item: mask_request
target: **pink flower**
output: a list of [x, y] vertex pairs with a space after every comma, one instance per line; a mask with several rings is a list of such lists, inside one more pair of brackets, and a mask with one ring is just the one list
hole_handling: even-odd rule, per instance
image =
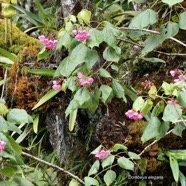
[[174, 82], [177, 83], [181, 81], [185, 80], [185, 79], [184, 75], [180, 74], [182, 75], [179, 75], [177, 79], [174, 79]]
[[105, 158], [109, 155], [110, 155], [110, 151], [106, 150], [101, 150], [96, 153], [95, 157], [101, 160], [103, 160]]
[[177, 99], [173, 100], [169, 100], [168, 99], [167, 104], [178, 104], [179, 103]]
[[83, 77], [83, 75], [80, 71], [79, 73], [78, 71], [77, 76], [79, 79]]
[[173, 70], [171, 70], [170, 73], [172, 77], [176, 77], [175, 76], [180, 74], [181, 72], [181, 70], [177, 69]]
[[175, 77], [177, 73], [175, 70], [171, 70], [170, 73], [172, 77]]
[[80, 42], [82, 42], [90, 38], [92, 36], [85, 30], [73, 30], [72, 32], [75, 37], [76, 40]]
[[143, 114], [139, 112], [136, 112], [132, 110], [128, 110], [125, 114], [129, 119], [137, 120], [141, 120], [143, 118]]
[[44, 46], [48, 49], [52, 49], [56, 47], [58, 43], [58, 40], [50, 40], [43, 35], [41, 35], [40, 34], [39, 39]]
[[61, 90], [62, 86], [61, 85], [63, 79], [59, 79], [58, 81], [54, 80], [53, 83], [53, 84], [52, 88], [56, 90]]
[[94, 79], [90, 77], [86, 80], [81, 72], [78, 72], [77, 75], [78, 78], [81, 86], [88, 86], [93, 83]]
[[179, 75], [178, 78], [180, 81], [185, 80], [185, 77], [183, 75]]
[[0, 141], [0, 153], [4, 150], [6, 143], [4, 141]]
[[61, 88], [61, 85], [54, 85], [51, 87], [55, 90], [61, 90], [62, 86]]

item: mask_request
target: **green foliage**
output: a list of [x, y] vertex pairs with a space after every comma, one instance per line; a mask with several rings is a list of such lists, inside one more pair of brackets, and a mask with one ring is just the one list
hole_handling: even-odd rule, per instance
[[139, 14], [133, 18], [129, 26], [131, 28], [135, 27], [136, 28], [141, 28], [139, 29], [143, 28], [147, 27], [147, 26], [155, 24], [158, 20], [156, 12], [155, 13], [152, 9], [148, 9], [144, 11]]
[[[185, 80], [177, 83], [171, 83], [164, 81], [162, 86], [150, 85], [148, 91], [137, 94], [133, 88], [129, 88], [128, 83], [127, 75], [131, 73], [136, 63], [157, 63], [166, 65], [166, 58], [160, 59], [156, 53], [162, 53], [161, 51], [157, 51], [159, 46], [166, 48], [163, 44], [169, 39], [183, 45], [185, 44], [174, 38], [180, 31], [180, 29], [185, 30], [185, 13], [183, 9], [177, 10], [179, 3], [183, 0], [162, 0], [151, 4], [150, 8], [144, 10], [139, 13], [130, 9], [131, 1], [105, 1], [99, 0], [96, 5], [99, 18], [108, 18], [107, 21], [98, 22], [96, 26], [92, 27], [91, 16], [91, 12], [85, 9], [81, 10], [76, 16], [72, 15], [64, 19], [64, 27], [59, 30], [57, 39], [59, 40], [56, 50], [60, 51], [64, 49], [66, 54], [55, 71], [51, 69], [28, 69], [28, 73], [44, 76], [63, 78], [60, 91], [52, 89], [46, 93], [34, 107], [33, 110], [43, 105], [61, 91], [68, 95], [70, 101], [65, 112], [66, 117], [69, 117], [69, 131], [73, 131], [78, 113], [78, 109], [86, 109], [94, 113], [101, 104], [106, 106], [111, 103], [116, 98], [123, 103], [124, 107], [128, 106], [124, 103], [129, 102], [128, 96], [132, 101], [132, 110], [138, 114], [140, 113], [147, 122], [143, 130], [141, 139], [143, 143], [153, 139], [157, 141], [163, 138], [170, 133], [181, 137], [182, 133], [185, 129], [185, 118], [186, 96], [185, 89], [186, 85]], [[4, 140], [7, 144], [5, 150], [0, 154], [7, 165], [0, 171], [3, 176], [12, 178], [13, 185], [45, 185], [45, 176], [41, 170], [36, 173], [29, 174], [29, 176], [24, 176], [21, 166], [25, 166], [21, 157], [22, 149], [18, 143], [22, 142], [30, 132], [28, 124], [33, 122], [33, 131], [38, 134], [40, 132], [39, 123], [39, 116], [37, 113], [32, 119], [25, 110], [19, 109], [8, 109], [5, 103], [0, 103], [0, 139]], [[119, 144], [115, 144], [106, 158], [94, 162], [84, 180], [86, 185], [117, 185], [121, 179], [122, 185], [125, 178], [118, 173], [117, 169], [125, 171], [125, 176], [135, 169], [135, 165], [139, 166], [142, 174], [145, 174], [145, 162], [140, 161], [140, 154], [128, 151], [127, 145]], [[53, 15], [43, 8], [39, 1], [35, 0], [35, 5], [39, 11], [38, 15], [32, 13], [17, 5], [11, 5], [27, 17], [31, 23], [38, 27], [43, 27], [48, 31], [53, 31], [54, 27], [52, 23]], [[183, 165], [185, 160], [185, 150], [166, 151], [164, 155], [168, 157], [175, 182], [185, 183], [185, 175], [179, 170], [179, 166]], [[11, 66], [17, 58], [12, 54], [0, 49], [1, 54], [0, 59], [2, 66]], [[90, 38], [81, 42], [71, 33], [75, 29], [78, 31], [85, 30], [90, 34]], [[38, 54], [37, 61], [42, 61], [52, 53], [44, 48]], [[88, 81], [89, 78], [93, 78], [93, 82], [83, 86], [81, 80]], [[172, 12], [176, 10], [179, 14], [176, 21], [173, 17]], [[79, 185], [78, 181], [72, 180], [69, 186], [75, 186]], [[160, 6], [160, 11], [154, 11], [151, 7], [156, 7], [156, 3]], [[143, 0], [135, 0], [136, 4], [146, 2]], [[6, 79], [0, 81], [0, 85], [5, 85]], [[103, 147], [101, 146], [91, 154], [95, 154]], [[171, 49], [168, 54], [173, 59], [171, 52], [177, 49]], [[178, 103], [168, 103], [168, 101], [173, 101], [176, 99]], [[16, 132], [19, 136], [15, 141], [14, 137]], [[29, 148], [34, 147], [35, 138]], [[83, 74], [83, 78], [78, 77], [79, 72]], [[11, 182], [3, 182], [7, 185], [11, 185]], [[39, 156], [42, 151], [38, 148]], [[112, 21], [108, 20], [112, 15]], [[29, 179], [29, 177], [34, 178], [36, 180]], [[39, 142], [41, 145], [43, 138]], [[140, 182], [141, 186], [145, 182]], [[128, 7], [126, 12], [126, 3]]]

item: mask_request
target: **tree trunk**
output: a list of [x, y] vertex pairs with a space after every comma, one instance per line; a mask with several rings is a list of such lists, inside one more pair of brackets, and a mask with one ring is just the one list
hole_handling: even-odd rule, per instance
[[[75, 128], [73, 132], [69, 132], [68, 125], [68, 121], [65, 117], [65, 112], [64, 114], [66, 108], [61, 109], [60, 106], [51, 108], [47, 113], [46, 120], [47, 127], [50, 133], [50, 141], [54, 149], [57, 153], [60, 158], [62, 164], [67, 168], [71, 165], [74, 160], [78, 158], [80, 160], [86, 158], [88, 146], [90, 142], [86, 142], [86, 134], [89, 126], [94, 132], [96, 129], [96, 124], [101, 113], [98, 111], [97, 115], [92, 115], [84, 111], [79, 111], [76, 124], [75, 123]], [[82, 8], [91, 10], [93, 13], [93, 4], [90, 0], [86, 1], [85, 0], [81, 1], [75, 0], [57, 0], [56, 3], [56, 16], [57, 14], [56, 25], [58, 31], [63, 25], [64, 18], [70, 15], [70, 14], [77, 15], [80, 10], [84, 9]], [[54, 55], [55, 61], [58, 65], [62, 59], [66, 57], [64, 51], [56, 51]], [[87, 143], [88, 145], [84, 144]]]

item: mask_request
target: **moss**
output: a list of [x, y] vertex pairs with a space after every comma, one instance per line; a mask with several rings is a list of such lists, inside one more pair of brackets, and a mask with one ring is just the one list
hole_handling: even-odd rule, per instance
[[6, 49], [11, 52], [16, 54], [26, 46], [34, 45], [35, 46], [41, 47], [42, 46], [39, 40], [29, 36], [20, 30], [15, 26], [13, 24], [12, 31], [12, 40], [13, 42], [11, 47], [8, 42], [8, 44], [5, 44], [5, 27], [4, 20], [2, 19], [0, 19], [0, 47]]

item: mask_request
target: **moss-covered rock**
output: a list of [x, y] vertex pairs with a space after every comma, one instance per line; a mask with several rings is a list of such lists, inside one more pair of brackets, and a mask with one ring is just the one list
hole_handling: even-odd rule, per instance
[[[20, 30], [14, 25], [12, 27], [12, 45], [11, 47], [9, 42], [6, 45], [5, 40], [5, 21], [2, 19], [0, 19], [0, 47], [5, 49], [11, 52], [16, 54], [25, 47], [28, 46], [33, 45], [38, 46], [42, 46], [39, 40], [29, 36]], [[8, 27], [8, 41], [9, 41], [10, 35], [10, 24]]]

